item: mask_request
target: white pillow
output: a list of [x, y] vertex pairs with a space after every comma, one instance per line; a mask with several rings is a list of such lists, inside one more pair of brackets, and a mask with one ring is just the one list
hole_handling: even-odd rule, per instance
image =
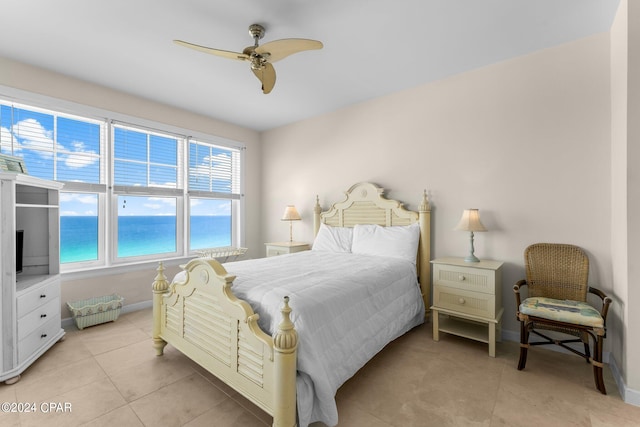
[[332, 227], [325, 224], [321, 223], [319, 231], [313, 243], [312, 250], [321, 251], [327, 251], [341, 253], [347, 253], [351, 252], [353, 228], [347, 227]]
[[404, 259], [415, 264], [416, 260], [420, 236], [420, 227], [418, 222], [407, 226], [400, 226], [384, 227], [377, 225], [357, 225], [354, 227], [352, 249], [352, 253], [371, 255], [391, 257]]

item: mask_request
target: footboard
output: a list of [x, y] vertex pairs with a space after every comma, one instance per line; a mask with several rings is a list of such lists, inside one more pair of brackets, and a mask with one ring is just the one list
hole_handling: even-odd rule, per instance
[[170, 284], [165, 277], [162, 262], [157, 269], [158, 273], [153, 284], [153, 344], [158, 356], [162, 355], [164, 346], [169, 343], [274, 417], [273, 427], [293, 427], [296, 423], [296, 361], [297, 335], [289, 316], [288, 297], [284, 297], [283, 320], [272, 338], [258, 327], [258, 314], [254, 313], [250, 305], [234, 296], [231, 287], [235, 276], [229, 275], [221, 264], [214, 260], [194, 259], [183, 267], [186, 274], [183, 281]]

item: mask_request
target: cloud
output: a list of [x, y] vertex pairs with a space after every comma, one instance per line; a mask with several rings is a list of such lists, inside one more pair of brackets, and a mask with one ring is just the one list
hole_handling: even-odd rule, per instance
[[92, 150], [86, 150], [84, 142], [78, 141], [73, 141], [72, 143], [73, 151], [69, 154], [66, 153], [61, 156], [64, 160], [66, 166], [73, 169], [77, 169], [93, 165], [100, 160], [99, 154]]
[[[63, 162], [66, 167], [73, 169], [78, 169], [93, 165], [100, 160], [100, 155], [93, 150], [87, 150], [84, 141], [73, 141], [68, 149], [61, 144], [55, 142], [53, 138], [54, 134], [52, 130], [48, 130], [39, 122], [36, 119], [30, 118], [15, 123], [12, 128], [14, 137], [13, 141], [14, 151], [28, 150], [32, 153], [44, 158], [49, 159], [53, 157], [54, 148], [58, 154], [58, 158]], [[2, 142], [3, 146], [11, 143], [11, 137], [8, 129], [2, 128]]]
[[97, 202], [97, 196], [90, 194], [78, 193], [74, 193], [60, 192], [60, 202], [64, 202], [68, 203], [75, 202], [83, 204], [88, 204], [95, 205]]
[[[45, 129], [40, 122], [33, 118], [29, 118], [15, 123], [12, 128], [14, 136], [17, 138], [24, 149], [36, 150], [37, 153], [43, 157], [50, 158], [54, 148], [53, 131]], [[56, 148], [60, 149], [65, 148], [58, 144]]]
[[190, 168], [190, 175], [209, 177], [210, 175], [217, 178], [221, 178], [228, 177], [232, 160], [230, 154], [220, 154], [213, 156], [206, 156], [200, 164]]

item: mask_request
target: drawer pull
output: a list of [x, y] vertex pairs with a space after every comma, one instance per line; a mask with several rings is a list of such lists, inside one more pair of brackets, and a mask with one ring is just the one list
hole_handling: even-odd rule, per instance
[[41, 334], [41, 338], [46, 338], [47, 336], [47, 334]]
[[464, 298], [459, 298], [458, 301], [458, 303], [462, 305], [466, 303], [464, 302], [466, 302]]
[[41, 316], [41, 318], [45, 318], [48, 316], [45, 314], [41, 314], [40, 318]]
[[458, 279], [461, 281], [467, 280], [465, 279], [467, 278], [463, 275], [459, 275]]
[[46, 298], [46, 294], [42, 294], [41, 293], [40, 298]]

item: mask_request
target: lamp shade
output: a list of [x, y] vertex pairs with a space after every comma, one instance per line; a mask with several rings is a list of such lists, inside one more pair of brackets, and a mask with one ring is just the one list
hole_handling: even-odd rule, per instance
[[481, 223], [479, 215], [478, 209], [465, 209], [459, 223], [455, 228], [455, 230], [462, 231], [482, 232], [487, 231], [486, 227]]
[[285, 210], [281, 219], [281, 220], [286, 221], [302, 220], [297, 210], [294, 205], [288, 205]]

